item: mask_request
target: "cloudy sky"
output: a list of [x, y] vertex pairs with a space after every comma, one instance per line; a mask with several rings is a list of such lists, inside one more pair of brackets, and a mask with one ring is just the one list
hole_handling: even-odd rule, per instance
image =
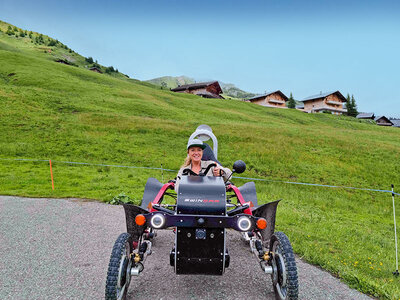
[[82, 55], [92, 57], [107, 66], [112, 65], [131, 77], [144, 80], [167, 75], [175, 76], [184, 75], [199, 79], [214, 79], [233, 84], [247, 91], [258, 93], [279, 89], [288, 95], [292, 92], [295, 98], [299, 100], [316, 93], [339, 90], [345, 97], [348, 93], [354, 95], [360, 111], [386, 115], [400, 118], [400, 96], [398, 91], [400, 84], [400, 1], [384, 0], [379, 1], [359, 0], [312, 1], [308, 0], [221, 1], [165, 0], [127, 1], [82, 0], [59, 1], [37, 0], [0, 0], [0, 19], [22, 28], [43, 33], [61, 41]]

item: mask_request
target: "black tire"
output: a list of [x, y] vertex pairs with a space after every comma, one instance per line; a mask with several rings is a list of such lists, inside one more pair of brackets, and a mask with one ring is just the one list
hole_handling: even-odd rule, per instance
[[131, 260], [130, 257], [131, 250], [131, 246], [129, 242], [130, 238], [130, 234], [126, 233], [122, 233], [117, 239], [113, 247], [108, 268], [106, 284], [105, 291], [105, 300], [125, 300], [128, 290], [131, 276], [130, 275]]
[[275, 232], [272, 236], [270, 242], [270, 251], [273, 252], [272, 265], [275, 272], [271, 275], [276, 298], [278, 300], [294, 300], [298, 299], [298, 278], [296, 262], [292, 247], [288, 238], [283, 232]]

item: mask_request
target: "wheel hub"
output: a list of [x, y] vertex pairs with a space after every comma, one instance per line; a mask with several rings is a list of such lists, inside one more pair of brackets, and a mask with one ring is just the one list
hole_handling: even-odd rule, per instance
[[129, 255], [130, 249], [129, 245], [127, 243], [123, 256], [122, 254], [119, 270], [117, 284], [117, 300], [122, 299], [122, 298], [127, 291], [126, 292], [128, 285], [129, 287], [131, 276], [131, 270], [132, 262]]
[[281, 299], [285, 299], [287, 295], [287, 290], [286, 283], [287, 273], [284, 259], [280, 251], [279, 245], [274, 245], [274, 249], [272, 263], [273, 271], [272, 278], [273, 284], [276, 288], [277, 291], [280, 298]]

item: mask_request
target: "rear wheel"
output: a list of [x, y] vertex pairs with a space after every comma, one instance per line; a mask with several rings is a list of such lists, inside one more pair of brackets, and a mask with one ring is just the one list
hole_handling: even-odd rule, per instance
[[130, 234], [126, 233], [122, 233], [117, 239], [114, 245], [111, 255], [108, 269], [105, 292], [105, 300], [125, 300], [130, 282], [131, 276], [131, 267], [132, 263], [130, 255], [131, 253], [131, 246], [129, 242], [130, 238]]
[[298, 299], [298, 279], [296, 262], [292, 247], [288, 238], [283, 232], [277, 232], [272, 235], [270, 242], [270, 250], [273, 254], [272, 263], [273, 270], [272, 279], [276, 299], [281, 300], [293, 300]]

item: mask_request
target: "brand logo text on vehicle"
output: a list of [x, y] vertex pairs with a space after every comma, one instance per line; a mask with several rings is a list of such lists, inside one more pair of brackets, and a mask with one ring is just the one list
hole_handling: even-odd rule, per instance
[[218, 203], [221, 201], [219, 200], [207, 199], [191, 198], [186, 198], [185, 197], [184, 202], [195, 203]]

